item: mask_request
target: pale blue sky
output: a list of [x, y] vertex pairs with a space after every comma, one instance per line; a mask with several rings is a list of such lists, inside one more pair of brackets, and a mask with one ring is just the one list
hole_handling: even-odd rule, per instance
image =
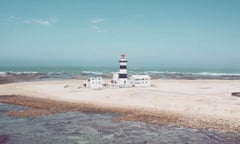
[[126, 53], [132, 65], [172, 67], [197, 67], [240, 68], [240, 0], [0, 0], [0, 65], [71, 65], [114, 65], [119, 57], [120, 53]]

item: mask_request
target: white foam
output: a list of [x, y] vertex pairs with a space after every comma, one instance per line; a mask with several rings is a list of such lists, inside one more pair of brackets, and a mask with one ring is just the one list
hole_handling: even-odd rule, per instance
[[99, 72], [91, 71], [82, 71], [82, 73], [87, 74], [99, 75], [103, 75], [103, 72]]
[[0, 72], [0, 76], [2, 76], [6, 75], [6, 72]]
[[[143, 73], [150, 74], [181, 74], [181, 72], [176, 72], [172, 71], [174, 72], [164, 71], [146, 71]], [[182, 74], [184, 74], [183, 72]]]
[[174, 72], [164, 71], [146, 71], [143, 73], [148, 74], [181, 74], [185, 75], [183, 74], [187, 75], [186, 74], [192, 75], [196, 75], [211, 76], [240, 76], [240, 73], [221, 73], [205, 72], [201, 72], [197, 73], [191, 72], [176, 72], [172, 71]]
[[34, 71], [30, 71], [18, 72], [14, 72], [11, 71], [7, 72], [7, 73], [19, 75], [24, 74], [36, 74], [39, 73]]
[[205, 72], [202, 72], [198, 73], [195, 74], [204, 75], [219, 76], [240, 76], [240, 73], [217, 73]]

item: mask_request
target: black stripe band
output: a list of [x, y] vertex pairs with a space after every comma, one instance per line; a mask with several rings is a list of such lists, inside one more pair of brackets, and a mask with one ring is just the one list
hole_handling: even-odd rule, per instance
[[127, 74], [119, 74], [119, 78], [127, 78]]
[[127, 69], [127, 66], [125, 65], [120, 65], [120, 69]]
[[126, 60], [119, 60], [119, 63], [123, 62], [127, 63], [125, 62], [129, 62]]

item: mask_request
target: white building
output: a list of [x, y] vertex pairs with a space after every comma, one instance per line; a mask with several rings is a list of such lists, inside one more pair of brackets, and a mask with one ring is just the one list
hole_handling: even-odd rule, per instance
[[132, 75], [130, 78], [130, 82], [133, 87], [148, 87], [152, 84], [150, 84], [151, 77], [148, 75]]
[[113, 75], [112, 84], [117, 85], [119, 77], [119, 73], [118, 72], [114, 72]]
[[103, 81], [102, 77], [92, 77], [88, 78], [86, 82], [85, 81], [84, 85], [86, 88], [99, 89], [103, 88]]

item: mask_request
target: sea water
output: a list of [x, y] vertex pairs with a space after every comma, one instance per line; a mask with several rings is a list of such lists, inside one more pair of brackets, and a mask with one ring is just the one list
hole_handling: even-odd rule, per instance
[[[92, 76], [101, 76], [105, 78], [111, 78], [113, 73], [119, 71], [119, 67], [115, 66], [101, 67], [95, 66], [97, 67], [80, 67], [82, 66], [66, 67], [57, 66], [49, 67], [25, 66], [17, 67], [19, 66], [6, 67], [0, 66], [0, 76], [2, 77], [5, 75], [23, 75], [32, 74], [39, 75], [37, 74], [45, 75], [44, 79], [45, 78], [51, 78], [60, 79], [82, 77], [84, 78]], [[236, 80], [240, 80], [240, 69], [234, 69], [202, 68], [176, 68], [170, 67], [172, 68], [162, 67], [128, 67], [128, 71], [129, 75], [136, 74], [146, 74], [150, 75], [154, 79], [215, 79]]]
[[53, 144], [104, 144], [142, 144], [146, 143], [151, 144], [173, 144], [180, 143], [188, 144], [186, 143], [209, 144], [240, 144], [240, 134], [232, 132], [208, 130], [209, 129], [194, 129], [179, 127], [174, 127], [170, 125], [166, 126], [162, 126], [158, 124], [153, 124], [141, 122], [126, 121], [116, 122], [112, 122], [112, 118], [118, 114], [105, 113], [105, 114], [92, 113], [70, 112], [30, 118], [19, 118], [7, 115], [8, 110], [23, 110], [24, 107], [0, 103], [0, 143], [19, 144], [44, 144], [42, 143]]

